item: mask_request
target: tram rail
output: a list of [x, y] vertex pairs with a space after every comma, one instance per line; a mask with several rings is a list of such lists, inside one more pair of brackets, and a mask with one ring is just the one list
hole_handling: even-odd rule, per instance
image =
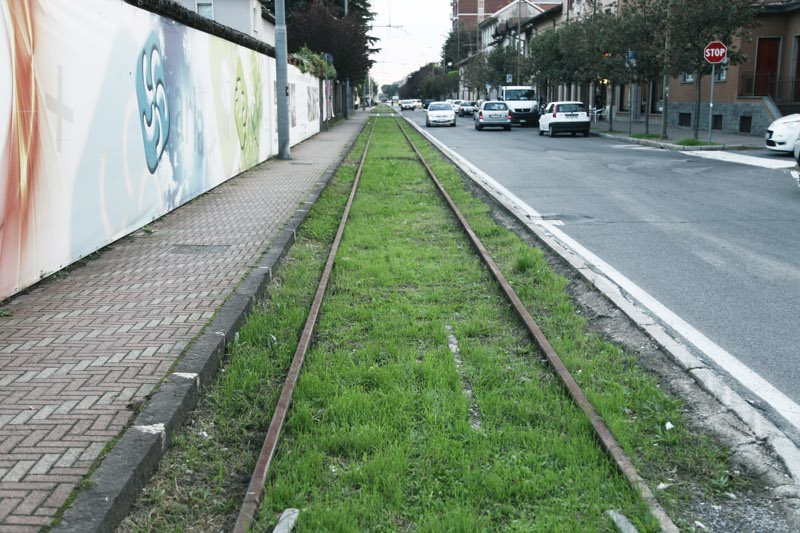
[[395, 114], [374, 116], [372, 126], [356, 174], [352, 188], [305, 325], [301, 333], [297, 348], [283, 387], [233, 531], [237, 533], [244, 533], [250, 530], [262, 501], [266, 479], [278, 445], [280, 435], [290, 407], [292, 395], [308, 349], [350, 212], [361, 178], [377, 123], [391, 117], [416, 155], [418, 162], [422, 165], [464, 230], [477, 253], [488, 268], [525, 326], [537, 347], [543, 353], [570, 396], [586, 416], [600, 445], [632, 488], [638, 493], [664, 532], [673, 533], [679, 530], [664, 510], [583, 391], [564, 364], [542, 331], [521, 301], [484, 245], [473, 230]]

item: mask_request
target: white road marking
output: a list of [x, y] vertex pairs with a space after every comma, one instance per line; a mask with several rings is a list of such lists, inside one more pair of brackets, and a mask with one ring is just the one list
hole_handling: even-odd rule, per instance
[[796, 171], [792, 171], [791, 173], [800, 188], [800, 173]]
[[621, 149], [636, 150], [646, 150], [650, 151], [657, 150], [661, 149], [657, 148], [635, 144], [625, 144], [623, 145], [614, 145], [613, 148]]
[[[417, 127], [417, 130], [471, 173], [473, 178], [505, 205], [514, 211], [523, 213], [530, 222], [529, 227], [548, 242], [554, 240], [569, 253], [577, 255], [589, 270], [600, 273], [614, 284], [633, 301], [646, 309], [663, 324], [693, 345], [703, 354], [712, 360], [754, 395], [761, 398], [796, 428], [800, 430], [800, 406], [762, 377], [677, 315], [644, 290], [548, 221], [543, 221], [540, 214], [487, 174], [476, 167], [459, 154], [449, 149], [430, 134]], [[787, 465], [794, 474], [800, 475], [800, 465]], [[692, 359], [697, 359], [689, 354], [685, 354]], [[737, 394], [732, 391], [723, 394]]]
[[690, 151], [685, 153], [693, 156], [727, 162], [736, 163], [776, 170], [793, 168], [797, 165], [794, 160], [788, 160], [772, 159], [761, 157], [750, 156], [741, 154], [722, 151]]

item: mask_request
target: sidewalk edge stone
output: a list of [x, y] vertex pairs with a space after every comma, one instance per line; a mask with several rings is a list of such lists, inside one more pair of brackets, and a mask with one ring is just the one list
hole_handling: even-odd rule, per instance
[[[369, 116], [343, 148], [341, 155], [330, 164], [321, 178], [306, 196], [293, 215], [270, 243], [259, 260], [243, 278], [199, 336], [185, 349], [172, 373], [163, 381], [130, 426], [126, 428], [107, 455], [83, 485], [72, 503], [64, 512], [60, 522], [52, 528], [55, 533], [89, 533], [114, 531], [124, 518], [146, 484], [157, 469], [159, 462], [171, 444], [172, 435], [182, 426], [188, 415], [197, 405], [202, 388], [213, 381], [218, 372], [227, 344], [241, 327], [254, 304], [263, 297], [272, 278], [272, 271], [295, 241], [295, 232], [307, 217], [309, 205], [315, 202], [342, 164], [368, 122]], [[163, 424], [163, 432], [153, 432], [150, 428]], [[186, 379], [189, 374], [197, 375], [194, 379]]]
[[686, 152], [691, 151], [709, 151], [732, 150], [742, 151], [759, 149], [759, 147], [742, 144], [723, 144], [708, 146], [684, 146], [656, 140], [643, 139], [639, 139], [626, 136], [592, 131], [591, 135], [616, 141], [669, 150]]

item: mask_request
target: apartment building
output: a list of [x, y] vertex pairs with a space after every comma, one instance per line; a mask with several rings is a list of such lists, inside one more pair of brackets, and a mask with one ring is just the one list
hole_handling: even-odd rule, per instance
[[492, 15], [513, 1], [514, 0], [451, 0], [452, 13], [451, 20], [455, 29], [461, 23], [465, 29], [473, 29], [487, 17]]
[[261, 0], [176, 0], [182, 6], [203, 16], [230, 27], [250, 36], [274, 46], [275, 42], [274, 16], [266, 10]]
[[[749, 60], [739, 65], [731, 65], [718, 70], [715, 86], [714, 114], [712, 118], [712, 126], [715, 130], [763, 135], [772, 121], [784, 115], [800, 112], [800, 0], [763, 0], [765, 10], [758, 18], [758, 24], [749, 42], [738, 44]], [[670, 82], [670, 96], [669, 123], [688, 126], [693, 123], [695, 92], [695, 80], [692, 73], [686, 73]], [[700, 125], [708, 124], [708, 100], [710, 93], [710, 75], [702, 79], [701, 91], [703, 103], [701, 107]]]

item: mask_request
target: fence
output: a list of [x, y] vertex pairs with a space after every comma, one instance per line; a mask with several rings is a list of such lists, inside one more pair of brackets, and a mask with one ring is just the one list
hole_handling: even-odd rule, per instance
[[739, 92], [738, 96], [745, 97], [770, 96], [774, 100], [776, 104], [800, 104], [800, 81], [796, 80], [783, 81], [772, 75], [766, 74], [740, 78], [739, 83]]
[[[0, 300], [137, 229], [278, 152], [275, 60], [261, 53], [116, 0], [3, 0], [7, 6], [0, 10], [0, 79], [7, 90], [0, 90]], [[291, 145], [318, 133], [325, 111], [318, 79], [289, 66]]]

